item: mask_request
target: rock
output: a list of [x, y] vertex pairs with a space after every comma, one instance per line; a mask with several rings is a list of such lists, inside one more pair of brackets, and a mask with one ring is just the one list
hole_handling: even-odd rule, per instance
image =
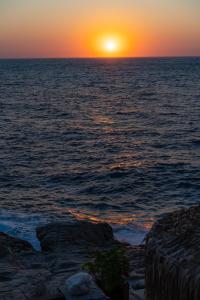
[[113, 242], [114, 238], [113, 237], [113, 233], [112, 229], [108, 224], [104, 223], [92, 223], [84, 221], [79, 221], [81, 222], [67, 223], [61, 222], [53, 223], [37, 228], [37, 236], [40, 241], [41, 245], [43, 251], [56, 251], [62, 248], [70, 247], [73, 245], [79, 245], [88, 246], [86, 245], [104, 246], [108, 243]]
[[134, 270], [129, 273], [129, 277], [132, 279], [143, 279], [144, 277], [144, 273], [140, 274], [142, 273], [136, 273]]
[[[48, 285], [50, 290], [54, 287], [62, 287], [66, 279], [67, 278], [82, 270], [82, 266], [91, 259], [91, 255], [97, 250], [108, 248], [113, 246], [115, 242], [113, 238], [113, 234], [112, 229], [109, 225], [104, 223], [98, 224], [82, 221], [71, 223], [62, 222], [52, 223], [37, 229], [37, 235], [40, 241], [43, 253], [44, 253], [45, 259], [48, 265], [48, 269], [54, 276]], [[55, 288], [53, 292], [57, 292]]]
[[130, 270], [131, 270], [129, 274], [130, 300], [144, 300], [144, 284], [145, 286], [144, 278], [145, 274], [144, 273], [144, 262], [145, 250], [144, 245], [139, 245], [137, 246], [132, 246], [126, 247], [126, 252], [128, 257], [130, 261]]
[[33, 252], [34, 252], [34, 250], [32, 246], [26, 241], [21, 240], [10, 236], [4, 233], [0, 232], [0, 257], [6, 256], [7, 255], [11, 255], [11, 256], [24, 253]]
[[[78, 222], [74, 223], [55, 223], [44, 226], [37, 229], [37, 233], [41, 243], [42, 248], [42, 252], [36, 252], [30, 244], [24, 241], [9, 236], [5, 234], [0, 234], [0, 300], [52, 300], [65, 299], [61, 291], [65, 284], [66, 279], [78, 272], [80, 272], [84, 263], [89, 261], [91, 255], [94, 251], [111, 247], [115, 244], [113, 237], [112, 228], [106, 224], [95, 224], [87, 222]], [[97, 290], [97, 286], [93, 286], [93, 290]]]
[[89, 293], [91, 285], [93, 281], [93, 278], [88, 273], [84, 272], [80, 272], [72, 276], [66, 280], [65, 284], [66, 290], [67, 290], [69, 295], [76, 296], [84, 295]]
[[145, 251], [145, 247], [142, 245], [138, 245], [140, 246], [132, 246], [126, 247], [127, 256], [129, 257], [130, 263], [130, 269], [138, 274], [140, 274], [144, 276], [144, 263]]
[[183, 209], [166, 215], [161, 219], [156, 222], [147, 237], [146, 244], [146, 260], [145, 258], [146, 272], [145, 276], [146, 284], [146, 300], [199, 300], [200, 298], [200, 214], [200, 205], [198, 205], [187, 209]]
[[66, 299], [69, 300], [89, 300], [91, 299], [96, 300], [100, 299], [98, 300], [108, 299], [99, 288], [94, 281], [94, 280], [91, 275], [85, 272], [80, 272], [72, 276], [65, 281], [65, 285], [63, 289], [63, 293]]
[[[143, 289], [142, 289], [135, 291], [136, 290], [132, 290], [130, 294], [130, 300], [144, 300], [145, 298], [145, 290]], [[161, 298], [160, 300], [162, 300]]]
[[28, 242], [10, 236], [4, 233], [0, 233], [0, 300], [20, 300], [33, 299], [37, 297], [39, 299], [39, 295], [43, 296], [45, 292], [45, 283], [50, 273], [45, 269], [45, 264], [40, 254], [39, 256], [33, 248]]
[[36, 252], [30, 244], [25, 241], [9, 236], [1, 232], [0, 237], [0, 300], [11, 300], [42, 299], [46, 300], [45, 295], [46, 294], [45, 285], [47, 281], [49, 276], [49, 272], [45, 266], [45, 262], [40, 254]]
[[[65, 295], [67, 300], [84, 300], [99, 299], [99, 294], [102, 299], [106, 299], [104, 294], [99, 289], [93, 281], [89, 288], [88, 294], [80, 296], [74, 295], [70, 296], [66, 294], [69, 288], [66, 289], [66, 280], [78, 273], [82, 272], [82, 266], [91, 259], [91, 255], [97, 250], [103, 250], [108, 249], [119, 243], [114, 241], [112, 229], [108, 224], [97, 224], [85, 222], [65, 223], [67, 222], [48, 224], [37, 229], [37, 235], [41, 243], [42, 252], [36, 252], [30, 244], [24, 241], [9, 236], [5, 234], [0, 234], [0, 300], [63, 300]], [[127, 246], [125, 247], [127, 255], [130, 259], [131, 269], [138, 274], [138, 270], [143, 269], [144, 259], [144, 246], [133, 247]], [[79, 293], [87, 292], [87, 285], [78, 289]]]
[[145, 284], [144, 279], [137, 279], [132, 281], [131, 282], [132, 288], [135, 290], [144, 289]]

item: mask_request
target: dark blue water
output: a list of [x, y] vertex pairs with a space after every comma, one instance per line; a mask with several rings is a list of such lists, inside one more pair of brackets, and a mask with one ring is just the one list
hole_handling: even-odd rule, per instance
[[162, 213], [197, 203], [200, 199], [200, 58], [159, 58], [148, 59], [32, 60], [0, 60], [0, 193], [1, 217], [0, 221], [5, 228], [9, 226], [6, 222], [25, 215], [33, 218], [37, 215], [40, 219], [51, 218], [68, 218], [72, 215], [78, 218], [98, 218], [107, 220], [113, 223], [124, 223], [136, 221], [147, 226]]

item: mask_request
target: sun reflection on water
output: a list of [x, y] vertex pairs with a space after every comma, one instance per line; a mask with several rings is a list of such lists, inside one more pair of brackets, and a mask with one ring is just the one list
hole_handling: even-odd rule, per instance
[[[137, 224], [138, 218], [142, 216], [141, 215], [137, 213], [137, 216], [132, 214], [126, 213], [119, 213], [108, 212], [104, 213], [100, 216], [85, 209], [80, 211], [80, 210], [72, 208], [66, 210], [77, 220], [81, 220], [90, 221], [95, 223], [104, 222], [114, 225], [125, 225], [133, 223]], [[151, 228], [154, 221], [154, 219], [153, 218], [149, 218], [148, 223], [147, 221], [142, 224], [144, 228], [149, 229]]]

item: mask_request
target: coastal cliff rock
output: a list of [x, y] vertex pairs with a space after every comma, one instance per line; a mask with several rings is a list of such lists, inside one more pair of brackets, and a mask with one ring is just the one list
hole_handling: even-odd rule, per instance
[[111, 246], [115, 243], [111, 227], [107, 224], [95, 224], [87, 222], [78, 222], [74, 223], [52, 223], [37, 229], [37, 236], [41, 243], [42, 252], [36, 252], [29, 243], [9, 236], [2, 233], [0, 235], [0, 300], [57, 300], [65, 299], [61, 291], [66, 279], [82, 269], [82, 265], [90, 259], [90, 255], [96, 250], [106, 248]]
[[146, 281], [146, 300], [200, 300], [200, 206], [196, 206], [191, 208], [178, 211], [168, 214], [160, 220], [156, 222], [149, 234], [148, 233], [146, 244], [146, 259], [145, 263], [146, 271], [145, 277]]

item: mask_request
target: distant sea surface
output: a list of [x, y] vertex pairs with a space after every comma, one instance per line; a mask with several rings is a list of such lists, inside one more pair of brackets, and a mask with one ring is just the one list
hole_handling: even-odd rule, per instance
[[34, 241], [33, 228], [39, 224], [54, 220], [85, 219], [100, 221], [105, 220], [112, 224], [116, 234], [122, 239], [139, 240], [154, 221], [164, 213], [183, 207], [187, 207], [199, 202], [200, 198], [200, 58], [152, 58], [138, 59], [82, 59], [0, 60], [0, 220], [0, 230]]

